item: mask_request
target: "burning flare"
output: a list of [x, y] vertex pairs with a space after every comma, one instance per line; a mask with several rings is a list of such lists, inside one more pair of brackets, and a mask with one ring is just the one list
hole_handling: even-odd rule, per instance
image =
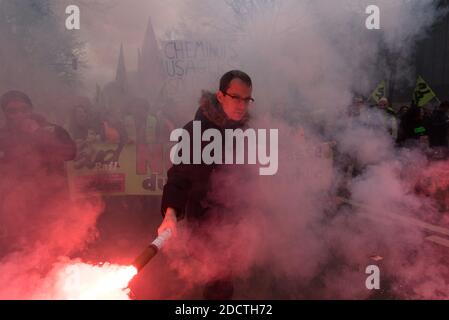
[[49, 296], [37, 297], [39, 299], [76, 300], [91, 300], [95, 299], [104, 300], [125, 300], [129, 299], [130, 290], [127, 285], [137, 273], [137, 269], [133, 266], [124, 266], [107, 263], [99, 265], [93, 265], [77, 261], [73, 261], [61, 265], [53, 270], [50, 279], [54, 280], [49, 291]]
[[169, 229], [161, 234], [137, 257], [132, 265], [126, 266], [107, 263], [96, 265], [85, 263], [80, 260], [70, 260], [62, 261], [53, 268], [43, 285], [38, 292], [42, 294], [35, 294], [32, 299], [80, 300], [125, 300], [130, 299], [130, 290], [128, 287], [129, 283], [133, 278], [157, 253], [162, 247], [165, 242], [171, 235], [171, 230]]

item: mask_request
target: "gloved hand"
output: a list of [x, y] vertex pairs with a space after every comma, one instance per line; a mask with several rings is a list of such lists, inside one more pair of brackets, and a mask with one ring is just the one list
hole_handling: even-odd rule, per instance
[[164, 219], [158, 229], [158, 235], [162, 235], [161, 234], [168, 229], [172, 230], [171, 231], [172, 236], [176, 236], [177, 230], [177, 222], [176, 211], [172, 208], [167, 208]]

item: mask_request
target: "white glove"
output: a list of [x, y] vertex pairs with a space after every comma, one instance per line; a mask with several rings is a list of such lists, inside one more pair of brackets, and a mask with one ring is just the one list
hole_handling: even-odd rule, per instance
[[172, 236], [176, 236], [177, 232], [177, 222], [176, 211], [172, 208], [167, 208], [164, 219], [158, 229], [158, 235], [160, 235], [169, 229]]

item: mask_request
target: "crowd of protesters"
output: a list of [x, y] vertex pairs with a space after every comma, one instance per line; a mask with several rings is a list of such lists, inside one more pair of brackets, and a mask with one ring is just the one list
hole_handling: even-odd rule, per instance
[[[2, 179], [0, 186], [0, 257], [25, 245], [28, 239], [35, 239], [33, 232], [41, 227], [35, 224], [39, 215], [46, 215], [49, 207], [59, 204], [70, 202], [69, 182], [66, 163], [77, 159], [85, 144], [91, 142], [105, 143], [115, 146], [116, 157], [109, 160], [117, 162], [123, 148], [129, 144], [165, 143], [169, 141], [169, 133], [176, 127], [162, 108], [157, 109], [153, 107], [144, 99], [130, 99], [119, 109], [106, 108], [91, 104], [90, 100], [85, 98], [74, 104], [64, 127], [47, 121], [47, 117], [37, 112], [32, 99], [24, 92], [13, 90], [2, 94], [0, 100], [4, 125], [0, 129], [0, 172]], [[103, 196], [105, 206], [104, 215], [100, 218], [110, 219], [117, 212], [128, 212], [125, 207], [133, 205], [139, 215], [145, 210], [147, 215], [150, 209], [155, 211], [154, 216], [157, 217], [159, 197], [134, 197], [126, 195], [121, 197]]]
[[[23, 246], [23, 234], [32, 232], [27, 229], [29, 214], [36, 214], [53, 199], [68, 198], [67, 177], [64, 167], [66, 162], [76, 159], [78, 143], [92, 140], [117, 145], [115, 161], [118, 161], [122, 149], [128, 144], [145, 145], [155, 143], [168, 143], [171, 132], [177, 127], [163, 108], [155, 109], [147, 100], [140, 98], [131, 98], [119, 108], [95, 108], [89, 102], [73, 105], [67, 127], [67, 131], [60, 126], [50, 123], [42, 116], [35, 113], [31, 99], [21, 91], [8, 91], [0, 99], [6, 125], [0, 131], [0, 172], [4, 181], [10, 181], [0, 185], [0, 209], [2, 213], [14, 212], [14, 214], [0, 214], [0, 226], [7, 226], [0, 230], [0, 258], [7, 252], [15, 249], [7, 246]], [[371, 106], [363, 98], [355, 97], [346, 116], [349, 126], [359, 125], [381, 131], [389, 135], [397, 147], [423, 147], [435, 157], [444, 158], [449, 155], [449, 115], [449, 101], [444, 101], [434, 110], [413, 106], [402, 106], [397, 110], [393, 109], [387, 98], [383, 97]], [[220, 83], [220, 90], [203, 98], [195, 119], [199, 119], [210, 126], [219, 128], [244, 126], [246, 122], [246, 111], [251, 101], [252, 83], [248, 75], [238, 70], [224, 74]], [[199, 193], [192, 201], [199, 217], [203, 216], [201, 199], [205, 196], [211, 170], [209, 166], [187, 168], [175, 165], [168, 173], [168, 182], [165, 186], [162, 201], [162, 211], [164, 219], [159, 231], [175, 227], [177, 219], [182, 219], [189, 197], [195, 196], [191, 189]], [[156, 217], [161, 198], [154, 197], [125, 195], [125, 197], [105, 197], [105, 211], [110, 215], [141, 211], [147, 213], [153, 210]], [[226, 299], [232, 296], [233, 288], [227, 276], [206, 286], [205, 296], [218, 297]], [[358, 173], [357, 160], [347, 156], [348, 171], [352, 177]], [[336, 152], [334, 162], [345, 156]], [[23, 225], [18, 224], [16, 220], [23, 220]], [[348, 189], [342, 186], [342, 192]], [[13, 236], [16, 241], [9, 241]], [[19, 228], [8, 228], [13, 225]], [[193, 182], [201, 184], [196, 186]]]
[[[425, 149], [431, 153], [434, 157], [447, 157], [449, 148], [449, 118], [448, 114], [449, 108], [449, 101], [443, 101], [435, 108], [402, 105], [396, 110], [391, 107], [387, 98], [382, 98], [375, 104], [368, 104], [362, 97], [355, 97], [348, 113], [349, 117], [352, 121], [358, 121], [362, 124], [372, 126], [377, 124], [384, 127], [391, 136], [392, 139], [397, 147], [420, 147]], [[369, 116], [364, 116], [365, 112]]]

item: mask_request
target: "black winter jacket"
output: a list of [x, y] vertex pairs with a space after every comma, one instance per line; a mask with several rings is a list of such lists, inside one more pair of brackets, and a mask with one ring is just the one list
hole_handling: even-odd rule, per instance
[[[211, 164], [204, 164], [201, 160], [201, 164], [185, 164], [173, 165], [167, 172], [168, 179], [163, 191], [161, 210], [164, 216], [168, 206], [176, 210], [178, 220], [185, 217], [189, 221], [197, 221], [206, 219], [211, 210], [214, 206], [213, 200], [208, 198], [208, 192], [211, 186], [211, 177], [213, 173], [223, 169], [231, 165]], [[228, 118], [216, 98], [215, 94], [208, 92], [203, 92], [200, 102], [200, 106], [196, 113], [194, 120], [201, 122], [201, 134], [206, 130], [212, 128], [218, 129], [224, 138], [224, 130], [241, 128], [244, 130], [249, 116], [244, 117], [240, 122], [233, 121]], [[193, 121], [191, 121], [183, 127], [190, 133], [191, 140], [193, 136]], [[209, 142], [201, 142], [202, 150]], [[193, 153], [191, 147], [191, 159]]]

